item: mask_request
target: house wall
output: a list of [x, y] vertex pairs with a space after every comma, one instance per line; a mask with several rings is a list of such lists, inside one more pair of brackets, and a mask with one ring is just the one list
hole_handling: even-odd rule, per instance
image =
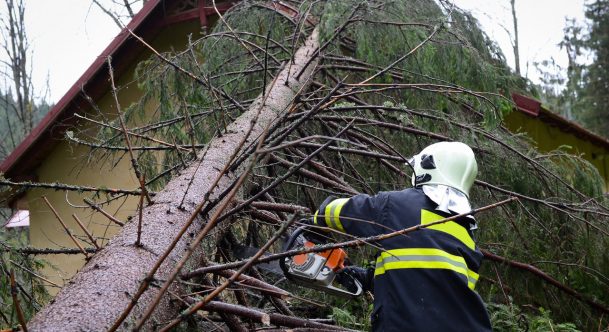
[[508, 129], [513, 132], [522, 132], [527, 134], [536, 145], [540, 152], [548, 152], [563, 147], [568, 147], [568, 152], [579, 155], [596, 167], [604, 181], [606, 192], [609, 187], [609, 150], [602, 146], [594, 143], [589, 140], [579, 137], [572, 133], [568, 133], [554, 126], [551, 126], [539, 119], [518, 111], [513, 111], [505, 118], [505, 124]]
[[[102, 215], [86, 208], [82, 198], [88, 198], [99, 203], [110, 197], [102, 196], [94, 197], [92, 193], [84, 193], [57, 191], [46, 189], [38, 189], [27, 192], [26, 198], [30, 211], [30, 245], [39, 248], [72, 248], [76, 247], [44, 201], [42, 197], [47, 197], [69, 228], [79, 237], [86, 241], [86, 236], [71, 216], [75, 213], [95, 236], [103, 238], [103, 244], [121, 228]], [[138, 190], [139, 185], [131, 166], [128, 155], [122, 154], [104, 158], [99, 154], [91, 154], [88, 147], [61, 140], [35, 171], [38, 182], [54, 182], [75, 185]], [[151, 43], [158, 51], [181, 50], [186, 49], [189, 33], [194, 40], [199, 37], [200, 27], [198, 21], [175, 24], [162, 30]], [[48, 255], [39, 257], [48, 261], [43, 272], [47, 278], [62, 286], [85, 262], [84, 255]], [[145, 50], [128, 70], [119, 77], [115, 77], [116, 85], [121, 88], [118, 94], [121, 107], [125, 107], [139, 99], [141, 94], [134, 77], [136, 63], [151, 56], [151, 52]], [[120, 197], [102, 208], [123, 222], [130, 216], [135, 215], [139, 197]], [[96, 104], [109, 118], [116, 117], [115, 102], [109, 90]], [[75, 135], [93, 129], [92, 125], [80, 122], [76, 126]], [[51, 294], [55, 294], [59, 289], [50, 287]], [[92, 246], [81, 241], [82, 245], [86, 247]]]

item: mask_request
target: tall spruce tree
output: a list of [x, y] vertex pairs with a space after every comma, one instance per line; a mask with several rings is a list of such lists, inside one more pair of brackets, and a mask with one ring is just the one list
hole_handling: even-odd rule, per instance
[[586, 15], [590, 23], [590, 27], [589, 36], [586, 42], [586, 47], [592, 52], [593, 60], [591, 64], [587, 66], [585, 78], [585, 85], [583, 94], [585, 105], [580, 115], [580, 119], [588, 127], [600, 134], [609, 137], [609, 0], [597, 0], [587, 4]]

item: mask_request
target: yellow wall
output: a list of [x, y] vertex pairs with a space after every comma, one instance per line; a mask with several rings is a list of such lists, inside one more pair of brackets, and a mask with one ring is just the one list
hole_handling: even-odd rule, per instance
[[548, 152], [556, 149], [560, 147], [568, 146], [568, 152], [579, 155], [596, 167], [603, 178], [605, 182], [605, 191], [609, 186], [609, 151], [605, 148], [590, 141], [559, 129], [558, 127], [548, 125], [537, 118], [532, 117], [519, 111], [513, 111], [506, 117], [505, 122], [507, 128], [513, 132], [523, 132], [534, 141], [538, 149], [542, 152]]
[[[100, 203], [110, 197], [94, 197], [92, 193], [84, 193], [57, 191], [45, 189], [37, 189], [27, 192], [26, 198], [30, 211], [30, 241], [32, 246], [40, 248], [76, 248], [42, 198], [45, 195], [72, 231], [86, 241], [86, 237], [74, 220], [71, 214], [76, 214], [96, 237], [110, 239], [120, 228], [100, 214], [86, 208], [79, 208], [85, 205], [82, 198], [88, 198]], [[39, 182], [55, 182], [75, 185], [138, 190], [139, 186], [127, 155], [119, 154], [111, 157], [101, 158], [99, 154], [90, 154], [90, 148], [61, 140], [36, 170], [35, 175]], [[200, 29], [198, 22], [175, 24], [161, 32], [151, 44], [159, 51], [182, 50], [186, 47], [189, 33], [193, 35], [193, 39], [198, 38]], [[43, 273], [53, 282], [63, 285], [85, 262], [83, 255], [49, 255], [40, 257], [48, 261]], [[116, 79], [116, 85], [120, 87], [119, 100], [123, 108], [138, 100], [141, 94], [134, 77], [135, 66], [138, 61], [149, 57], [151, 53], [146, 49], [126, 73]], [[102, 207], [121, 221], [126, 221], [127, 217], [136, 213], [139, 197], [124, 197]], [[116, 116], [116, 107], [112, 95], [109, 90], [104, 97], [96, 101], [97, 105], [110, 117]], [[95, 129], [89, 124], [80, 122], [76, 127], [75, 134], [83, 133], [87, 129]], [[57, 292], [57, 288], [48, 288], [52, 294]], [[90, 247], [85, 242], [81, 242], [86, 247]]]

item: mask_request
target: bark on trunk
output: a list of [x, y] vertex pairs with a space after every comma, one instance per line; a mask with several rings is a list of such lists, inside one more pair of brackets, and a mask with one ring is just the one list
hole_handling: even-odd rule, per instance
[[[308, 65], [300, 79], [294, 78], [314, 54], [318, 46], [317, 28], [295, 55], [293, 65], [284, 67], [273, 85], [268, 87], [266, 101], [260, 96], [245, 113], [229, 126], [226, 134], [211, 141], [209, 149], [199, 167], [194, 163], [178, 177], [172, 180], [155, 198], [155, 204], [145, 208], [141, 239], [142, 247], [136, 247], [137, 222], [128, 223], [117, 236], [88, 262], [57, 295], [54, 300], [36, 315], [27, 326], [32, 331], [103, 331], [108, 329], [126, 308], [143, 279], [189, 218], [195, 207], [211, 189], [212, 182], [224, 167], [233, 151], [240, 148], [239, 143], [248, 130], [256, 113], [262, 110], [248, 141], [257, 138], [269, 122], [277, 118], [278, 112], [288, 109], [297, 93], [305, 87], [316, 66], [316, 60]], [[192, 237], [185, 235], [156, 273], [155, 278], [162, 280], [168, 275], [187, 247]], [[146, 307], [157, 292], [156, 287], [150, 287], [140, 299], [137, 305], [123, 324], [123, 328], [129, 327]], [[177, 315], [176, 308], [169, 303], [169, 296], [165, 297], [150, 321], [163, 322]], [[228, 175], [223, 178], [214, 192], [219, 193], [232, 183], [236, 175]], [[203, 221], [197, 220], [186, 234], [196, 233]], [[187, 192], [183, 210], [177, 208], [187, 188]], [[189, 180], [194, 177], [193, 183], [188, 187]]]

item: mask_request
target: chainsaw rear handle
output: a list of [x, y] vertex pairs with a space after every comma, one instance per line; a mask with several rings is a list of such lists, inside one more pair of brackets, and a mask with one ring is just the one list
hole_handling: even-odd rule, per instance
[[306, 219], [301, 219], [300, 222], [303, 225], [297, 228], [288, 238], [284, 244], [283, 249], [285, 251], [292, 249], [294, 243], [301, 234], [306, 233], [306, 238], [317, 244], [323, 244], [327, 242], [327, 236], [321, 232], [317, 232], [312, 219], [308, 218]]
[[[310, 227], [310, 225], [304, 225], [299, 227], [293, 232], [291, 234], [288, 238], [284, 244], [283, 248], [284, 252], [289, 250], [293, 247], [296, 240], [306, 229]], [[286, 277], [286, 278], [291, 279], [290, 275], [288, 272], [289, 268], [286, 266], [285, 259], [280, 259], [279, 262], [280, 267], [284, 273]]]
[[304, 225], [299, 227], [294, 231], [292, 232], [284, 244], [283, 249], [285, 251], [289, 250], [293, 247], [294, 243], [298, 237], [299, 236], [305, 231], [305, 229], [311, 227], [308, 225]]

